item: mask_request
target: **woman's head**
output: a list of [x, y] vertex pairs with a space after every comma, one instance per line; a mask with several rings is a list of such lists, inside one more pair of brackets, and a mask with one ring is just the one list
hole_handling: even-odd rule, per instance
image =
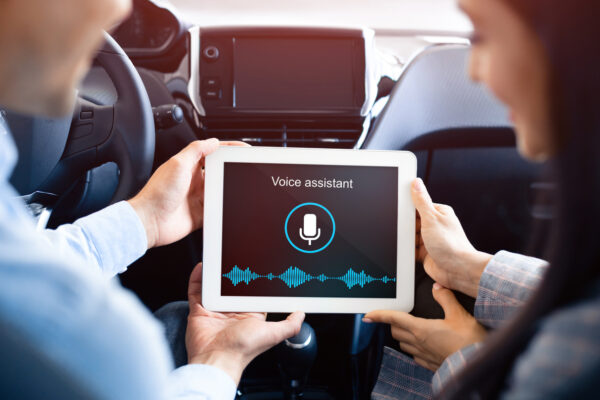
[[558, 144], [551, 116], [551, 71], [546, 50], [541, 39], [523, 17], [505, 0], [460, 0], [459, 5], [471, 19], [474, 27], [469, 72], [472, 79], [486, 84], [502, 102], [507, 105], [516, 130], [518, 147], [524, 157], [535, 160], [544, 160], [556, 153]]
[[550, 159], [548, 164], [558, 188], [553, 243], [549, 243], [546, 256], [548, 260], [565, 268], [570, 268], [568, 280], [587, 275], [600, 276], [600, 251], [595, 240], [600, 222], [600, 66], [600, 25], [597, 20], [600, 13], [600, 3], [585, 0], [459, 0], [460, 7], [472, 18], [475, 33], [470, 69], [473, 78], [484, 82], [507, 104], [514, 116], [519, 146], [523, 154], [532, 159]]
[[513, 110], [521, 151], [531, 158], [549, 158], [548, 166], [557, 188], [553, 226], [546, 241], [545, 258], [551, 263], [541, 286], [515, 319], [489, 337], [484, 348], [453, 383], [447, 386], [443, 398], [468, 399], [473, 392], [478, 392], [482, 398], [494, 398], [505, 385], [506, 375], [517, 358], [527, 346], [540, 319], [549, 316], [557, 309], [581, 299], [600, 278], [600, 249], [597, 244], [600, 224], [600, 45], [597, 40], [600, 36], [600, 2], [584, 0], [459, 0], [461, 6], [473, 20], [476, 32], [471, 71], [474, 77], [486, 83]]

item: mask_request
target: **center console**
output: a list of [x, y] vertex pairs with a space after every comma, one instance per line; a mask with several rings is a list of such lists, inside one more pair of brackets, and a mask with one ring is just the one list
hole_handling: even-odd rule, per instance
[[364, 127], [364, 121], [375, 101], [379, 77], [374, 64], [373, 31], [365, 29], [297, 28], [254, 27], [204, 28], [196, 27], [190, 30], [190, 78], [188, 90], [194, 106], [206, 129], [223, 129], [231, 133], [237, 130], [258, 129], [263, 131], [273, 129], [294, 140], [294, 129], [314, 129], [323, 131], [325, 136], [331, 137], [331, 130], [339, 130], [335, 137], [344, 140], [344, 130], [360, 134]]

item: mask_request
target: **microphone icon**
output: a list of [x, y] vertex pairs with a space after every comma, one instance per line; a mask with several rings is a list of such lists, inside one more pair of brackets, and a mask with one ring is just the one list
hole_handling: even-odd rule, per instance
[[308, 241], [308, 245], [311, 246], [312, 242], [316, 240], [320, 237], [321, 233], [321, 229], [317, 227], [317, 218], [315, 214], [304, 214], [304, 220], [303, 227], [299, 228], [300, 238], [304, 240]]

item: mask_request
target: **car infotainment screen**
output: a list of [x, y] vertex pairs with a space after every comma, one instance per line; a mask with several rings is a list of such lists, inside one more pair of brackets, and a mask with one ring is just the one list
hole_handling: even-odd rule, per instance
[[326, 165], [272, 164], [233, 162], [224, 162], [222, 234], [221, 296], [331, 297], [358, 298], [395, 298], [397, 281], [398, 195], [398, 167]]
[[360, 107], [365, 102], [364, 81], [364, 42], [361, 51], [360, 42], [354, 39], [303, 38], [241, 37], [235, 39], [233, 68], [235, 88], [234, 98], [235, 108], [244, 109], [328, 109]]

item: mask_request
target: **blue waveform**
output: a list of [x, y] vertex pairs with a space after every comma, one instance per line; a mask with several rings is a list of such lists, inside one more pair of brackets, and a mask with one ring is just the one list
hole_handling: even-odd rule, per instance
[[373, 282], [378, 281], [385, 283], [393, 282], [397, 279], [384, 276], [380, 278], [376, 278], [367, 274], [363, 270], [359, 273], [350, 268], [344, 275], [331, 277], [324, 274], [314, 275], [307, 273], [296, 267], [290, 267], [284, 272], [278, 275], [271, 273], [263, 275], [254, 272], [247, 268], [244, 271], [235, 265], [231, 271], [222, 276], [226, 278], [235, 286], [243, 282], [248, 285], [253, 281], [259, 279], [267, 279], [269, 280], [278, 279], [282, 281], [290, 288], [295, 288], [310, 281], [315, 280], [322, 282], [329, 280], [336, 280], [344, 282], [349, 290], [358, 285], [362, 288], [366, 285]]

